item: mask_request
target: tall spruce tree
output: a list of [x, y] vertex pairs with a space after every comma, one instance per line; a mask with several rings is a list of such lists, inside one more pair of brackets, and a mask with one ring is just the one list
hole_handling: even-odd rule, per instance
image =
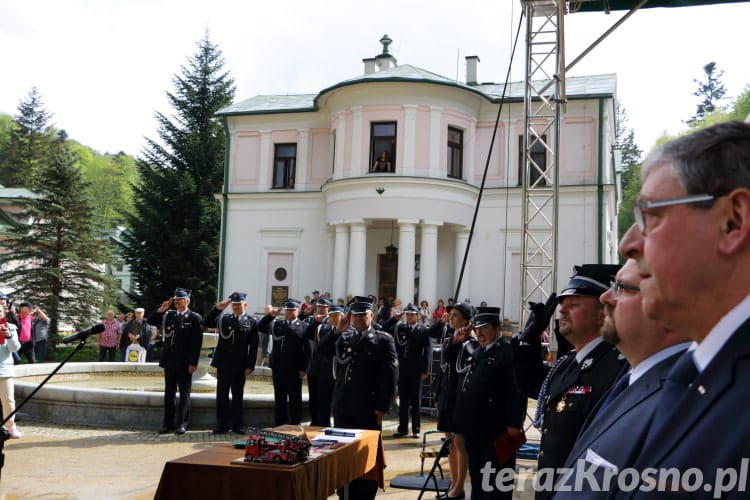
[[616, 112], [616, 125], [614, 150], [620, 153], [620, 166], [622, 199], [618, 219], [618, 234], [620, 238], [634, 222], [633, 207], [636, 198], [640, 190], [640, 167], [642, 151], [635, 142], [634, 131], [627, 126], [628, 118], [625, 108], [618, 104]]
[[99, 309], [106, 305], [111, 286], [110, 279], [101, 272], [101, 267], [109, 261], [109, 245], [94, 228], [94, 208], [87, 193], [88, 183], [83, 179], [74, 154], [67, 145], [64, 132], [60, 132], [58, 141], [52, 145], [46, 161], [37, 165], [38, 173], [32, 177], [30, 187], [35, 196], [28, 201], [16, 225], [3, 234], [6, 253], [3, 260], [8, 264], [0, 275], [0, 280], [18, 298], [28, 298], [44, 307], [50, 319], [51, 345], [56, 344], [60, 323], [76, 326], [86, 325], [98, 316]]
[[191, 307], [205, 312], [215, 304], [217, 290], [220, 219], [219, 205], [213, 195], [221, 190], [226, 141], [222, 123], [215, 115], [218, 110], [230, 104], [234, 96], [234, 81], [225, 70], [222, 53], [206, 36], [198, 43], [198, 50], [174, 79], [175, 92], [166, 94], [174, 110], [172, 120], [157, 112], [159, 141], [149, 140], [138, 166], [140, 181], [134, 188], [134, 212], [128, 219], [131, 230], [125, 237], [125, 257], [131, 267], [139, 294], [133, 300], [146, 307], [152, 308], [170, 296], [177, 286], [193, 290]]
[[694, 79], [694, 82], [698, 85], [698, 89], [693, 94], [701, 99], [697, 105], [696, 114], [687, 122], [690, 123], [703, 119], [706, 115], [715, 111], [718, 103], [724, 96], [726, 92], [725, 86], [720, 79], [723, 75], [723, 71], [717, 69], [715, 62], [709, 62], [703, 68], [704, 75], [702, 80]]
[[40, 92], [33, 86], [27, 97], [19, 104], [18, 113], [14, 118], [15, 125], [10, 129], [10, 139], [5, 148], [0, 163], [0, 183], [8, 187], [29, 187], [31, 177], [36, 174], [38, 167], [45, 162], [55, 141], [54, 131], [50, 123], [52, 115], [45, 109]]

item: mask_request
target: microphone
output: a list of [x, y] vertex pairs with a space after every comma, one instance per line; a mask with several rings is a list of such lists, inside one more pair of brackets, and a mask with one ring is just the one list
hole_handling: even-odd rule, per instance
[[79, 332], [70, 336], [63, 338], [62, 342], [67, 344], [81, 340], [81, 341], [85, 341], [90, 335], [102, 333], [105, 329], [104, 323], [98, 323], [85, 330]]

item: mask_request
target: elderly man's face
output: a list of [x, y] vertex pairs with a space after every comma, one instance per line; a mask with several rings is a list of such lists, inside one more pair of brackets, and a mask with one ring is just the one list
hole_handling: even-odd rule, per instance
[[107, 311], [105, 314], [105, 319], [109, 322], [113, 321], [115, 317], [115, 315], [113, 311]]
[[[635, 224], [627, 231], [620, 243], [620, 253], [636, 260], [640, 279], [643, 307], [648, 317], [660, 320], [668, 328], [677, 330], [695, 320], [690, 315], [694, 313], [695, 293], [706, 289], [714, 272], [711, 264], [720, 231], [720, 223], [717, 218], [716, 206], [723, 202], [720, 198], [711, 209], [699, 209], [688, 204], [682, 204], [642, 210], [645, 227], [644, 233]], [[640, 199], [658, 201], [686, 196], [686, 192], [670, 172], [670, 165], [666, 164], [654, 168], [645, 180], [641, 189]]]

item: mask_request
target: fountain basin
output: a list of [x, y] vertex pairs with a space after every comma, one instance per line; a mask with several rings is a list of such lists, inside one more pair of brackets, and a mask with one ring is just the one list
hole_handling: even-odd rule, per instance
[[[143, 363], [71, 362], [65, 364], [56, 375], [27, 402], [20, 412], [35, 420], [63, 424], [77, 424], [127, 428], [156, 429], [161, 428], [163, 412], [163, 390], [130, 390], [81, 387], [81, 383], [66, 385], [66, 379], [76, 379], [75, 374], [97, 378], [138, 377], [162, 377], [164, 371], [155, 363]], [[15, 365], [15, 393], [16, 405], [20, 405], [37, 387], [42, 378], [50, 373], [58, 365], [51, 363]], [[243, 403], [245, 425], [264, 426], [272, 425], [274, 402], [272, 387], [264, 394], [247, 393], [247, 385]], [[194, 429], [210, 429], [216, 427], [215, 392], [197, 392], [193, 390], [191, 397], [190, 427]], [[260, 379], [270, 386], [271, 369], [259, 366], [248, 380], [248, 385], [255, 379]], [[307, 393], [303, 390], [303, 406], [306, 412]]]

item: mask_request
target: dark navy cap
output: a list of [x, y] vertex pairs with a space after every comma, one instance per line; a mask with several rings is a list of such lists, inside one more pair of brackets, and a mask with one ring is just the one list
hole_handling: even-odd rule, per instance
[[300, 301], [299, 301], [295, 299], [287, 299], [284, 303], [284, 308], [287, 309], [299, 309], [300, 307]]
[[246, 293], [238, 292], [233, 292], [229, 297], [232, 303], [240, 303], [245, 301], [247, 295]]
[[419, 311], [418, 307], [411, 303], [407, 304], [403, 309], [403, 313], [419, 313]]
[[614, 280], [616, 274], [622, 266], [617, 264], [586, 264], [579, 266], [574, 266], [574, 272], [566, 286], [557, 296], [558, 303], [566, 296], [583, 296], [598, 297], [608, 290], [610, 286], [610, 282]]
[[320, 292], [317, 290], [315, 290], [311, 293], [314, 294], [318, 294], [319, 296]]
[[191, 296], [191, 290], [184, 289], [179, 287], [175, 289], [174, 293], [173, 298], [188, 298], [188, 300]]
[[349, 305], [349, 309], [352, 314], [364, 314], [369, 311], [371, 311], [374, 302], [372, 298], [361, 296], [355, 296], [352, 300]]
[[474, 308], [471, 304], [463, 302], [463, 303], [456, 304], [450, 305], [446, 307], [446, 311], [449, 312], [453, 309], [457, 309], [467, 320], [472, 321], [474, 314]]
[[324, 297], [321, 297], [316, 300], [315, 305], [317, 306], [326, 307], [330, 307], [332, 304], [332, 302]]
[[474, 319], [474, 326], [477, 328], [489, 324], [496, 326], [500, 326], [500, 317], [501, 307], [477, 307]]
[[333, 305], [329, 307], [328, 315], [336, 313], [346, 314], [347, 310], [345, 306], [339, 305]]

